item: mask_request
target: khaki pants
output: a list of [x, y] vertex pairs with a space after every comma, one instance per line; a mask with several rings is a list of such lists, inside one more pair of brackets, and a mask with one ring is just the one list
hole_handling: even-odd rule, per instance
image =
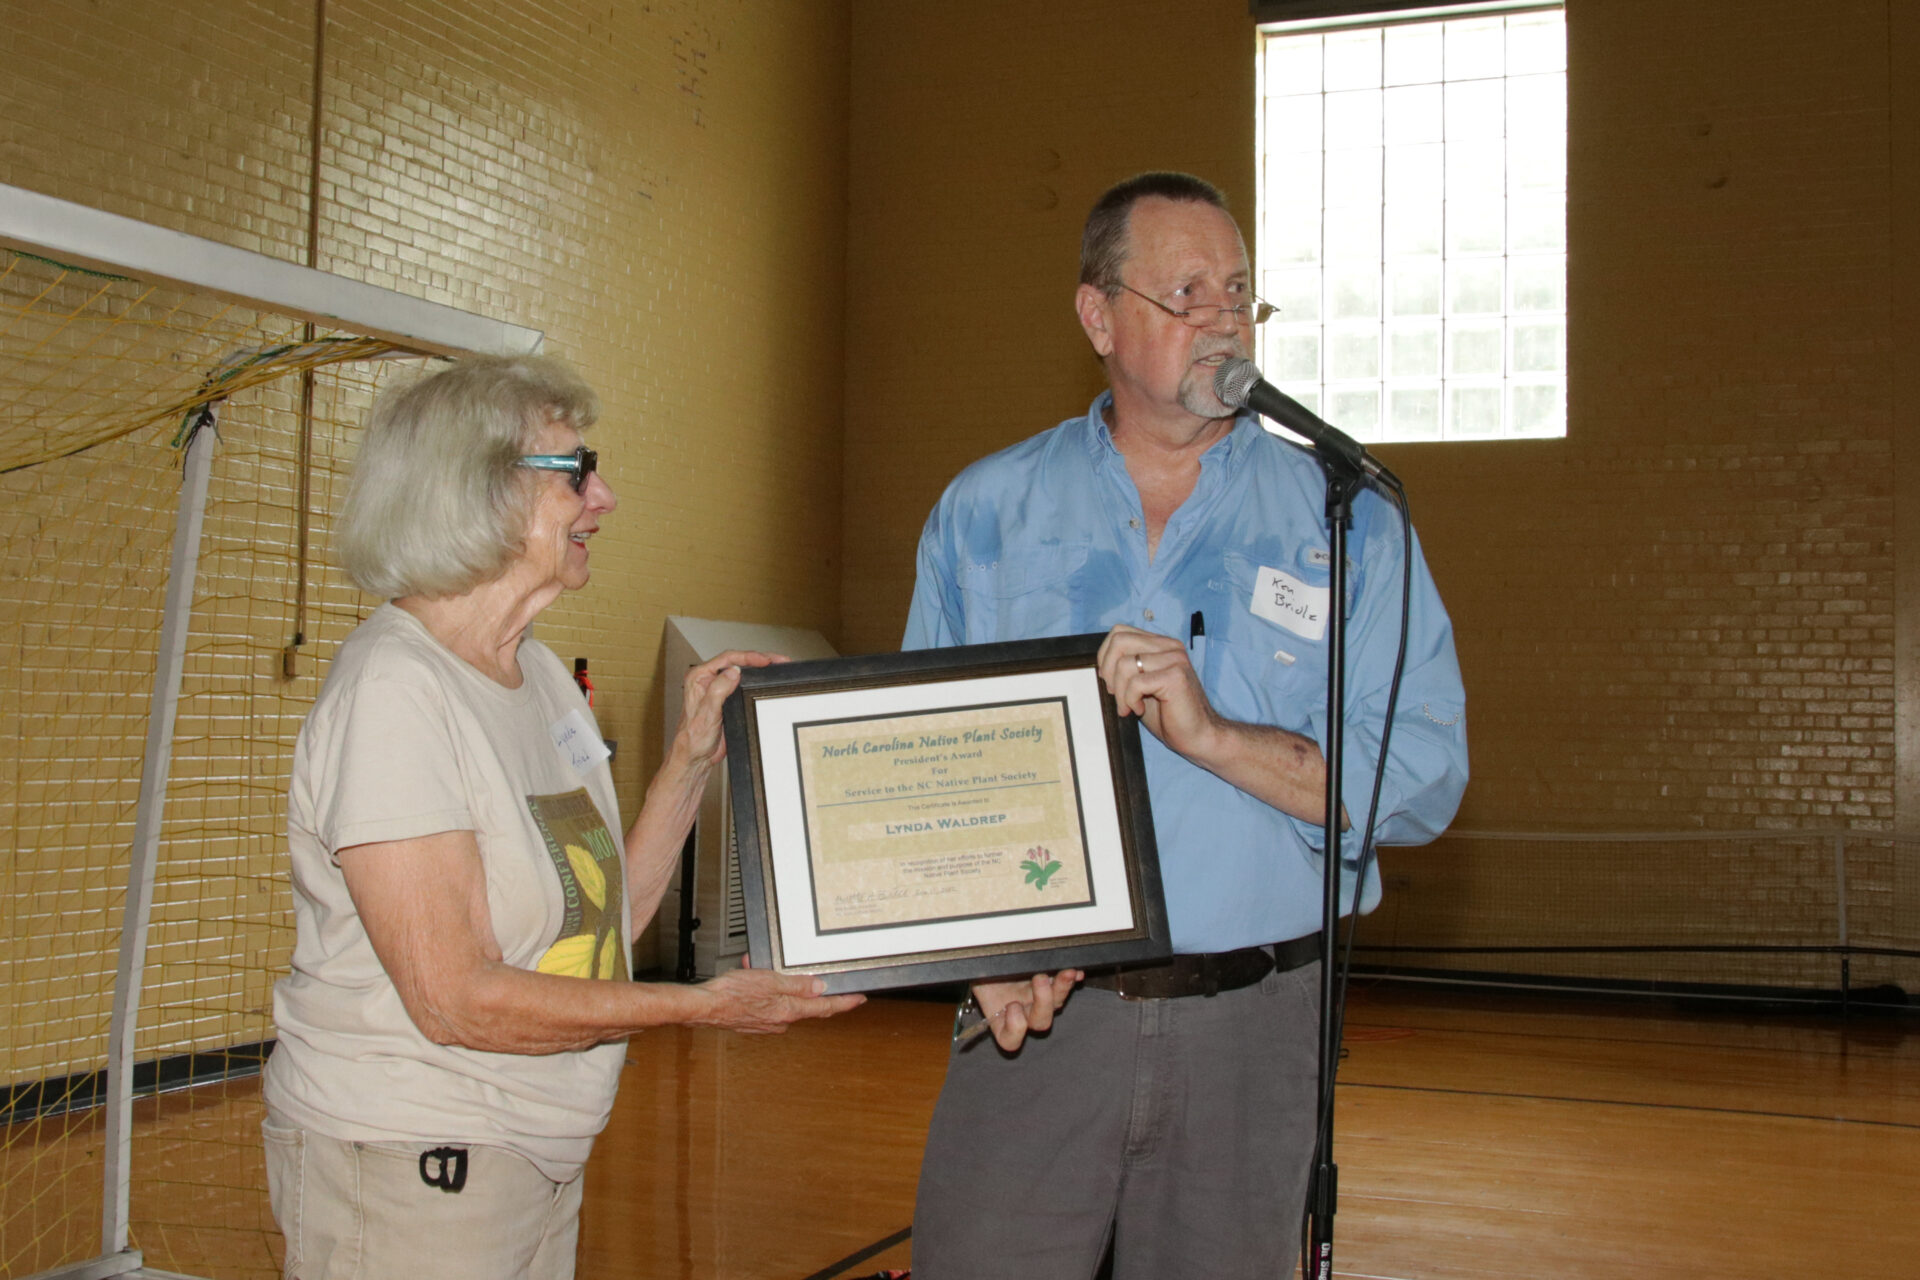
[[284, 1276], [299, 1280], [573, 1280], [583, 1178], [555, 1184], [523, 1157], [499, 1147], [470, 1147], [463, 1189], [454, 1194], [422, 1180], [421, 1154], [441, 1144], [346, 1142], [285, 1125], [271, 1111], [262, 1126], [272, 1210], [288, 1246]]

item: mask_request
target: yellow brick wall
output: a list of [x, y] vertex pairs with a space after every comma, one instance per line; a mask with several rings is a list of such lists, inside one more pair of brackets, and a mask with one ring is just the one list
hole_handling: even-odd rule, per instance
[[[1686, 4], [1580, 4], [1570, 16], [1571, 429], [1566, 441], [1383, 448], [1409, 487], [1428, 554], [1455, 617], [1473, 705], [1475, 779], [1462, 820], [1487, 826], [1892, 822], [1892, 465], [1887, 22], [1884, 4], [1848, 3], [1813, 9], [1694, 0]], [[850, 644], [875, 649], [897, 640], [912, 577], [912, 540], [934, 496], [961, 464], [1081, 410], [1101, 379], [1070, 312], [1080, 218], [1104, 185], [1142, 167], [1190, 168], [1218, 180], [1249, 224], [1253, 27], [1239, 4], [1053, 4], [1044, 23], [1022, 22], [1022, 5], [863, 4], [855, 7], [848, 413], [845, 624]], [[932, 149], [898, 119], [918, 119], [950, 144]]]
[[[551, 610], [541, 631], [563, 656], [591, 656], [628, 811], [658, 754], [661, 619], [670, 612], [814, 626], [849, 652], [893, 648], [907, 607], [914, 536], [939, 489], [964, 463], [1080, 411], [1102, 382], [1069, 311], [1080, 218], [1100, 189], [1144, 167], [1187, 168], [1215, 179], [1252, 223], [1254, 38], [1243, 0], [778, 0], [551, 0], [328, 0], [322, 86], [320, 267], [540, 329], [604, 394], [597, 443], [623, 503], [597, 544], [594, 586]], [[1457, 625], [1473, 710], [1475, 779], [1461, 821], [1481, 827], [1920, 826], [1915, 521], [1895, 522], [1896, 498], [1915, 495], [1916, 396], [1920, 106], [1909, 74], [1920, 39], [1909, 5], [1884, 0], [1575, 0], [1570, 17], [1571, 436], [1563, 442], [1390, 447]], [[10, 51], [0, 85], [0, 180], [295, 261], [304, 261], [314, 6], [215, 0], [0, 0]], [[224, 597], [204, 666], [249, 669], [283, 640], [283, 607]], [[216, 910], [269, 916], [243, 884], [279, 862], [274, 839], [223, 834], [224, 809], [185, 804], [241, 896]], [[1873, 870], [1867, 928], [1912, 939], [1920, 873], [1902, 853]], [[16, 956], [55, 1018], [105, 994], [63, 989], [57, 965]], [[1478, 892], [1512, 892], [1497, 864], [1472, 857], [1452, 919], [1486, 910]], [[158, 983], [191, 985], [191, 931], [157, 939]], [[1545, 878], [1521, 889], [1518, 910], [1581, 922]], [[248, 552], [215, 546], [214, 566], [283, 554], [284, 510]], [[193, 779], [275, 767], [195, 750], [182, 768]], [[1769, 906], [1827, 891], [1788, 872], [1765, 882]], [[285, 457], [247, 460], [283, 492]], [[311, 696], [313, 661], [285, 701]], [[197, 893], [189, 866], [167, 892]]]
[[[838, 636], [849, 12], [839, 0], [657, 0], [644, 6], [601, 0], [325, 0], [317, 265], [339, 274], [536, 328], [601, 391], [604, 417], [592, 438], [621, 503], [594, 544], [594, 583], [543, 616], [539, 632], [562, 656], [591, 658], [623, 808], [632, 814], [659, 755], [662, 623], [669, 612], [800, 625]], [[0, 823], [11, 836], [0, 869], [0, 1086], [27, 1084], [101, 1066], [152, 641], [176, 476], [170, 460], [114, 444], [61, 471], [16, 472], [0, 485], [0, 535], [28, 551], [1, 568]], [[231, 405], [214, 479], [145, 977], [140, 1058], [270, 1037], [267, 990], [289, 940], [282, 817], [290, 738], [339, 638], [368, 604], [324, 566], [311, 573], [310, 645], [295, 681], [274, 679], [275, 654], [291, 632], [291, 413], [284, 387], [263, 407]], [[290, 260], [305, 262], [316, 1], [0, 0], [8, 48], [0, 86], [0, 181]], [[262, 1201], [233, 1221], [166, 1219], [170, 1157], [144, 1127], [134, 1142], [133, 1239], [154, 1266], [198, 1275], [276, 1274], [276, 1239]], [[73, 1159], [0, 1180], [0, 1273], [24, 1274], [89, 1256], [98, 1248], [98, 1143], [74, 1139]], [[314, 554], [325, 564], [343, 449], [366, 395], [323, 387]], [[15, 1127], [0, 1157], [16, 1172], [86, 1116]], [[224, 1177], [263, 1187], [256, 1137], [242, 1132], [215, 1156]], [[113, 723], [88, 715], [104, 697]]]
[[854, 4], [848, 281], [844, 629], [850, 651], [897, 648], [913, 580], [913, 548], [925, 516], [947, 481], [965, 464], [1083, 410], [1105, 382], [1072, 313], [1080, 225], [1091, 202], [1118, 178], [1143, 169], [1174, 167], [1203, 174], [1222, 187], [1247, 224], [1254, 206], [1253, 28], [1242, 3], [1130, 0], [1032, 5], [1003, 0], [955, 5], [861, 1]]
[[[593, 437], [621, 504], [596, 542], [593, 585], [545, 614], [539, 632], [565, 658], [591, 658], [603, 728], [622, 745], [614, 768], [624, 810], [633, 813], [659, 753], [662, 626], [669, 612], [838, 630], [848, 12], [831, 0], [765, 6], [703, 0], [634, 5], [328, 0], [322, 73], [318, 266], [336, 273], [543, 330], [549, 351], [577, 364], [603, 396], [603, 418]], [[304, 261], [316, 6], [206, 0], [158, 7], [133, 0], [0, 0], [11, 52], [0, 85], [0, 181], [298, 262]], [[236, 618], [256, 650], [285, 643], [288, 611], [280, 600], [210, 616], [225, 645]], [[286, 692], [309, 699], [323, 674], [324, 644]], [[281, 483], [268, 541], [289, 534]], [[251, 589], [222, 580], [209, 589], [227, 602]], [[156, 938], [156, 965], [167, 965], [173, 944]], [[324, 513], [315, 554], [328, 558]], [[205, 817], [188, 801], [175, 822]]]
[[[1894, 439], [1907, 445], [1895, 449], [1894, 484], [1905, 511], [1897, 510], [1893, 536], [1895, 563], [1895, 757], [1897, 817], [1902, 828], [1913, 827], [1920, 793], [1920, 505], [1913, 500], [1920, 491], [1920, 451], [1910, 443], [1920, 439], [1920, 305], [1920, 218], [1913, 215], [1920, 207], [1920, 75], [1893, 75], [1890, 95], [1891, 223], [1889, 289], [1893, 302], [1889, 344], [1893, 374], [1892, 423]], [[1920, 847], [1905, 846], [1896, 873], [1897, 932], [1904, 937], [1920, 936]], [[1889, 66], [1896, 68], [1920, 67], [1920, 5], [1890, 5]]]
[[[905, 612], [914, 534], [938, 490], [963, 463], [1081, 409], [1101, 381], [1068, 310], [1081, 213], [1109, 181], [1142, 167], [1185, 167], [1215, 178], [1247, 219], [1253, 209], [1253, 30], [1238, 0], [799, 4], [414, 4], [330, 3], [322, 139], [321, 267], [540, 328], [602, 388], [608, 412], [597, 438], [624, 503], [599, 544], [595, 587], [554, 609], [545, 631], [563, 653], [592, 655], [627, 805], [656, 749], [659, 621], [668, 611], [813, 625], [852, 651], [892, 648]], [[1914, 268], [1913, 99], [1892, 72], [1912, 24], [1879, 0], [1804, 5], [1611, 0], [1575, 6], [1570, 18], [1571, 438], [1560, 443], [1391, 448], [1457, 623], [1474, 709], [1475, 777], [1462, 822], [1485, 826], [1889, 825], [1916, 812], [1895, 782], [1895, 565], [1896, 424], [1913, 427], [1911, 307]], [[297, 261], [303, 257], [312, 13], [303, 6], [8, 0], [0, 9], [16, 53], [0, 86], [0, 178]]]
[[[1758, 826], [1920, 827], [1920, 794], [1895, 795], [1895, 412], [1914, 430], [1914, 397], [1895, 402], [1895, 371], [1920, 362], [1910, 317], [1897, 329], [1892, 308], [1920, 284], [1913, 250], [1915, 97], [1889, 81], [1912, 78], [1912, 20], [1878, 0], [1811, 6], [1738, 0], [1578, 0], [1569, 6], [1570, 436], [1563, 441], [1382, 448], [1408, 486], [1429, 559], [1455, 620], [1470, 699], [1474, 776], [1459, 821], [1479, 828], [1653, 830]], [[946, 4], [860, 1], [854, 5], [850, 225], [844, 628], [852, 648], [897, 644], [912, 580], [912, 544], [930, 503], [960, 465], [1081, 411], [1102, 379], [1070, 312], [1080, 219], [1104, 186], [1141, 168], [1189, 168], [1219, 182], [1250, 227], [1254, 26], [1239, 0]], [[1912, 866], [1867, 888], [1876, 929], [1889, 926], [1886, 898], [1920, 899]], [[1777, 890], [1832, 910], [1832, 875], [1816, 858], [1816, 878]], [[1539, 891], [1521, 909], [1557, 911]]]

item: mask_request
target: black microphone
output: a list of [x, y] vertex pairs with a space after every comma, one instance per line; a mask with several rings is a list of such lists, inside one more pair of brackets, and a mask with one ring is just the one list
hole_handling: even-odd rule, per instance
[[1243, 357], [1232, 357], [1219, 366], [1213, 381], [1214, 394], [1223, 404], [1236, 411], [1246, 406], [1308, 440], [1318, 452], [1352, 470], [1397, 486], [1398, 482], [1384, 466], [1370, 456], [1359, 442], [1328, 423], [1263, 379], [1255, 363]]

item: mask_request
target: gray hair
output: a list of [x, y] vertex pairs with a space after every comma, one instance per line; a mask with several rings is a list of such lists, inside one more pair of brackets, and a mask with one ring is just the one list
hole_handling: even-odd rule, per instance
[[1120, 273], [1130, 253], [1130, 217], [1134, 205], [1141, 199], [1156, 197], [1178, 202], [1208, 204], [1227, 213], [1226, 197], [1213, 184], [1189, 174], [1167, 171], [1141, 173], [1118, 184], [1103, 194], [1092, 208], [1084, 225], [1081, 254], [1080, 283], [1095, 286], [1110, 298], [1118, 295], [1122, 287]]
[[471, 356], [381, 393], [373, 406], [357, 458], [338, 534], [339, 553], [348, 576], [365, 591], [384, 598], [457, 596], [501, 575], [522, 549], [537, 475], [518, 465], [543, 428], [554, 421], [583, 432], [598, 418], [596, 393], [570, 368], [552, 357], [524, 356]]

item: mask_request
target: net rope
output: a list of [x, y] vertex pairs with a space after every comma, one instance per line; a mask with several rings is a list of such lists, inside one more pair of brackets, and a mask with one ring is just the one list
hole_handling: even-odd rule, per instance
[[[98, 1254], [103, 1170], [100, 1069], [105, 1065], [134, 818], [187, 428], [215, 401], [218, 423], [154, 890], [136, 1048], [132, 1167], [132, 1242], [153, 1269], [209, 1277], [279, 1274], [259, 1148], [257, 1080], [218, 1081], [252, 1065], [271, 1036], [271, 982], [284, 969], [293, 931], [282, 825], [293, 741], [331, 652], [374, 604], [345, 581], [326, 552], [360, 421], [399, 350], [352, 332], [309, 331], [305, 321], [185, 290], [0, 249], [0, 778], [0, 1089], [8, 1108], [0, 1133], [0, 1275], [27, 1275]], [[302, 667], [291, 679], [282, 672], [300, 573], [308, 577]], [[311, 492], [312, 568], [297, 556], [302, 489]], [[314, 375], [309, 427], [303, 432], [301, 373]]]
[[[251, 312], [245, 309], [20, 252], [6, 251], [0, 273], [0, 402], [0, 475], [73, 455], [172, 417], [183, 423], [170, 443], [179, 449], [195, 410], [294, 373], [347, 361], [375, 359], [401, 350], [390, 342], [358, 335], [279, 341], [255, 347], [225, 347], [210, 368], [193, 357], [219, 346]], [[94, 371], [105, 364], [127, 373], [107, 381]]]

